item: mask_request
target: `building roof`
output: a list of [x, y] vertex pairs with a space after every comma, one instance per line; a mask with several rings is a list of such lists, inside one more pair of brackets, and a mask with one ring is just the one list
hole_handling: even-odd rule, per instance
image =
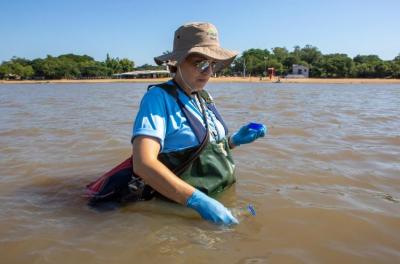
[[112, 75], [116, 77], [123, 76], [130, 76], [145, 75], [162, 74], [167, 74], [171, 73], [167, 70], [143, 70], [139, 71], [134, 71], [121, 73], [115, 74]]

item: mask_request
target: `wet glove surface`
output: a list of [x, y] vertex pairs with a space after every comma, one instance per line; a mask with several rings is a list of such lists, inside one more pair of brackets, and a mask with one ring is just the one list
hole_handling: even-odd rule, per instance
[[250, 143], [254, 141], [258, 138], [260, 137], [264, 137], [267, 132], [267, 127], [264, 125], [260, 124], [262, 127], [259, 129], [252, 129], [251, 126], [252, 122], [242, 127], [235, 133], [231, 136], [231, 142], [236, 146], [238, 146], [242, 144], [246, 144]]
[[208, 196], [199, 190], [195, 190], [191, 196], [188, 199], [186, 203], [187, 207], [191, 208], [197, 211], [202, 217], [204, 219], [216, 224], [222, 224], [226, 225], [239, 224], [238, 220], [233, 216], [229, 210], [216, 200]]

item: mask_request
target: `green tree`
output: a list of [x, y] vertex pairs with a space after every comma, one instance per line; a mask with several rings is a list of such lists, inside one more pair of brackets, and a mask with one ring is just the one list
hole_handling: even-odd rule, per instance
[[0, 67], [0, 78], [5, 78], [14, 77], [24, 79], [29, 79], [33, 76], [34, 72], [29, 60], [13, 57], [14, 58], [10, 61], [4, 62]]
[[375, 65], [374, 70], [374, 77], [380, 78], [384, 78], [391, 77], [392, 75], [392, 67], [391, 62], [387, 61], [383, 61]]
[[137, 70], [165, 70], [166, 68], [167, 67], [160, 65], [156, 65], [144, 64], [134, 69]]
[[391, 76], [394, 78], [400, 78], [400, 60], [396, 61], [397, 60], [393, 60], [391, 63]]
[[122, 72], [126, 72], [131, 71], [134, 69], [134, 62], [126, 58], [122, 59], [119, 62]]
[[394, 78], [400, 78], [400, 54], [394, 58], [391, 62], [390, 64], [391, 70], [391, 76]]
[[119, 73], [123, 72], [123, 71], [119, 62], [119, 58], [111, 58], [108, 53], [105, 61], [105, 65], [109, 70], [109, 75], [117, 73]]
[[8, 75], [12, 74], [12, 71], [9, 64], [7, 62], [3, 62], [0, 66], [0, 78], [2, 79], [7, 78]]
[[355, 64], [355, 69], [353, 75], [355, 77], [366, 78], [383, 77], [390, 76], [391, 74], [391, 66], [379, 58], [379, 56], [375, 55], [357, 55], [357, 56], [353, 58], [353, 60]]
[[354, 57], [353, 60], [356, 63], [366, 63], [372, 65], [378, 64], [379, 63], [383, 61], [378, 57], [380, 56], [374, 55], [358, 55]]
[[242, 54], [242, 66], [244, 62], [245, 64], [246, 70], [248, 74], [253, 75], [262, 75], [265, 71], [268, 66], [268, 60], [271, 56], [270, 52], [266, 49], [262, 50], [263, 49], [250, 49], [245, 51]]
[[301, 60], [306, 62], [308, 65], [312, 65], [318, 63], [320, 60], [322, 56], [322, 53], [315, 47], [311, 45], [306, 45], [305, 47], [299, 50], [299, 56]]
[[393, 61], [395, 63], [400, 63], [400, 54], [394, 58]]
[[34, 71], [34, 77], [37, 78], [45, 78], [45, 75], [43, 67], [44, 61], [44, 59], [41, 59], [40, 58], [32, 60], [32, 67]]
[[273, 56], [278, 62], [283, 63], [283, 62], [289, 55], [289, 51], [284, 47], [274, 47], [276, 48], [272, 48], [272, 54]]
[[332, 77], [337, 78], [350, 77], [352, 71], [354, 66], [352, 59], [345, 54], [329, 54], [327, 55], [323, 55], [320, 61], [316, 65], [313, 69], [313, 77]]
[[95, 61], [85, 61], [80, 64], [80, 67], [81, 77], [85, 78], [89, 78], [100, 77], [108, 76], [109, 71], [107, 67], [103, 63]]

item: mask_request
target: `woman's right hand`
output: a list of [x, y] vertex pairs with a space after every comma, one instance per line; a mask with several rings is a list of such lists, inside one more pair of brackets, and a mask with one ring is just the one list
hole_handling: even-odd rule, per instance
[[191, 208], [197, 211], [202, 217], [204, 219], [216, 224], [222, 224], [226, 225], [239, 224], [238, 220], [233, 216], [229, 210], [216, 200], [208, 196], [202, 192], [196, 189], [190, 197], [188, 198], [186, 203], [187, 207]]
[[264, 137], [268, 130], [266, 126], [262, 124], [256, 124], [261, 126], [261, 128], [256, 130], [251, 128], [251, 123], [241, 127], [238, 131], [231, 136], [231, 142], [234, 146], [238, 146], [242, 144], [246, 144], [250, 143], [254, 141], [260, 137]]

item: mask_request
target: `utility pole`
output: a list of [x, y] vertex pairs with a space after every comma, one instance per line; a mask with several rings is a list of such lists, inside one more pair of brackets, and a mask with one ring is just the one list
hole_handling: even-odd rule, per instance
[[267, 63], [268, 57], [264, 57], [265, 71], [265, 76], [266, 78], [268, 74]]
[[243, 58], [243, 76], [245, 79], [246, 75], [246, 69], [245, 58]]

